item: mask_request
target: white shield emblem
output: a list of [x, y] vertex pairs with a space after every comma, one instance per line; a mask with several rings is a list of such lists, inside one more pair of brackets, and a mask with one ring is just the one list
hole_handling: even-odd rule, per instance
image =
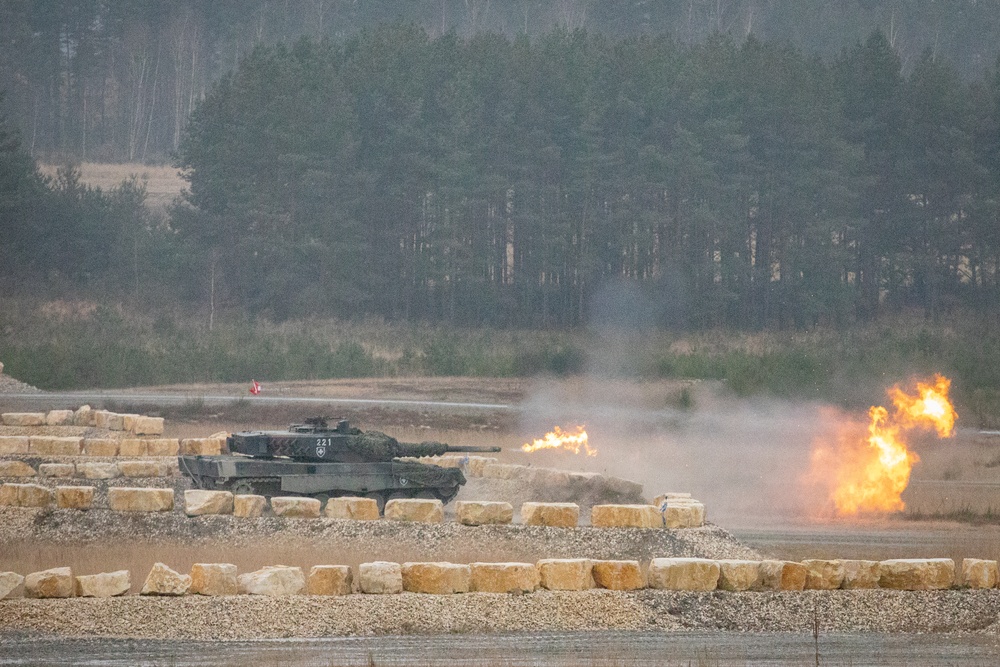
[[317, 446], [316, 449], [316, 454], [317, 458], [323, 458], [325, 454], [326, 450], [326, 446]]

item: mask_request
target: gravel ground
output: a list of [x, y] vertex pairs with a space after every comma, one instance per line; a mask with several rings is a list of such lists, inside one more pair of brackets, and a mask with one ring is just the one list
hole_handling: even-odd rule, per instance
[[187, 517], [181, 513], [123, 513], [97, 509], [88, 511], [0, 507], [0, 544], [30, 543], [62, 548], [98, 544], [104, 545], [159, 542], [190, 546], [223, 544], [235, 551], [253, 549], [263, 544], [309, 544], [313, 550], [331, 552], [349, 545], [351, 553], [381, 555], [394, 552], [407, 555], [409, 560], [459, 560], [455, 555], [463, 555], [465, 560], [535, 560], [548, 557], [648, 560], [657, 557], [683, 556], [713, 558], [760, 559], [760, 554], [736, 541], [727, 531], [710, 524], [694, 530], [579, 528], [573, 529], [518, 525], [466, 526], [457, 523], [427, 524], [384, 521], [366, 522], [329, 519], [289, 519], [270, 517], [243, 519], [230, 516]]
[[539, 592], [522, 595], [474, 593], [444, 596], [414, 594], [276, 598], [254, 596], [161, 598], [129, 597], [102, 599], [33, 600], [19, 599], [0, 601], [0, 648], [5, 636], [18, 640], [27, 635], [148, 638], [152, 639], [229, 640], [360, 635], [447, 634], [537, 631], [604, 630], [659, 631], [702, 629], [750, 632], [811, 631], [817, 618], [821, 632], [959, 632], [996, 634], [1000, 591], [951, 591], [918, 593], [878, 590], [787, 593], [685, 593], [647, 590], [629, 593], [594, 590], [585, 592]]
[[41, 390], [0, 372], [0, 394], [41, 393]]

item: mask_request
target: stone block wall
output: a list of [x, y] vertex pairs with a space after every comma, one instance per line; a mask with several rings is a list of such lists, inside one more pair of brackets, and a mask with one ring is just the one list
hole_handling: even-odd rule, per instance
[[130, 414], [121, 414], [105, 410], [92, 410], [89, 406], [85, 405], [75, 410], [59, 409], [42, 412], [18, 413], [11, 412], [0, 414], [0, 423], [6, 426], [31, 427], [44, 426], [80, 426], [100, 428], [112, 431], [122, 431], [137, 435], [162, 435], [164, 428], [164, 418]]
[[[696, 558], [654, 558], [646, 565], [632, 560], [543, 559], [535, 563], [494, 563], [406, 562], [375, 561], [359, 564], [356, 575], [348, 565], [315, 565], [305, 574], [301, 568], [281, 565], [267, 566], [250, 573], [239, 574], [235, 565], [224, 563], [195, 563], [188, 574], [181, 574], [157, 561], [143, 583], [140, 595], [177, 596], [192, 594], [210, 596], [245, 594], [278, 597], [302, 595], [346, 595], [354, 593], [385, 595], [408, 593], [447, 595], [468, 593], [527, 594], [540, 589], [552, 591], [583, 591], [594, 588], [628, 592], [645, 588], [672, 591], [726, 591], [731, 594], [753, 595], [755, 591], [806, 591], [807, 565], [778, 560], [764, 561], [715, 560]], [[996, 588], [997, 561], [970, 559], [963, 561], [960, 581], [955, 581], [955, 562], [949, 559], [896, 559], [877, 562], [878, 588], [917, 592], [947, 589]], [[33, 598], [109, 597], [127, 594], [131, 584], [130, 573], [124, 570], [76, 576], [69, 566], [21, 575], [13, 572], [0, 572], [0, 599], [21, 594]]]

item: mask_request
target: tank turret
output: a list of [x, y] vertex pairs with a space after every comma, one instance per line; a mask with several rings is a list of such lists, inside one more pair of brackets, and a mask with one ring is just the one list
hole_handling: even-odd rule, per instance
[[263, 495], [307, 495], [324, 499], [331, 496], [358, 495], [375, 498], [381, 508], [387, 500], [394, 498], [436, 498], [449, 502], [466, 480], [461, 470], [399, 459], [438, 456], [448, 453], [483, 453], [500, 451], [499, 447], [453, 446], [438, 442], [405, 443], [378, 431], [361, 431], [345, 421], [313, 416], [301, 424], [294, 424], [286, 431], [259, 431], [235, 433], [227, 438], [228, 456], [179, 456], [179, 468], [198, 488], [227, 489], [237, 493], [251, 493]]

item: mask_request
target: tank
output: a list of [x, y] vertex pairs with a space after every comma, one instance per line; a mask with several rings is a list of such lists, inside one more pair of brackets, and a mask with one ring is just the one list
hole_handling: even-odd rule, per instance
[[387, 500], [397, 498], [437, 498], [446, 503], [452, 500], [466, 480], [461, 470], [401, 459], [437, 456], [451, 452], [480, 453], [501, 451], [498, 447], [451, 446], [438, 442], [404, 443], [377, 431], [364, 432], [351, 426], [347, 420], [313, 417], [300, 424], [293, 424], [285, 431], [255, 431], [234, 433], [227, 438], [228, 455], [212, 456], [179, 456], [179, 470], [191, 480], [195, 488], [230, 491], [236, 494], [310, 496], [322, 500], [337, 496], [361, 496], [376, 499], [381, 513]]

